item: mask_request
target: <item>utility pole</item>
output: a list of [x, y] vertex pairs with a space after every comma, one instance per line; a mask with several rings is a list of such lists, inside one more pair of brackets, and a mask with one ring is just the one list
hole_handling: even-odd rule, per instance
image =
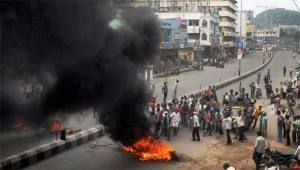
[[[265, 24], [264, 22], [265, 26], [264, 31], [267, 31], [267, 11], [269, 8], [273, 8], [276, 6], [255, 6], [258, 8], [265, 8], [264, 16], [265, 18], [265, 22], [264, 20]], [[265, 43], [264, 45], [264, 49], [263, 64], [264, 64], [265, 59], [267, 50], [266, 45]], [[266, 34], [265, 32], [264, 40], [262, 41], [266, 42]], [[271, 24], [271, 21], [270, 22]]]
[[[242, 16], [243, 12], [242, 7], [242, 1], [244, 0], [241, 0], [240, 9], [241, 7], [240, 12], [240, 33], [239, 38], [240, 40], [238, 41], [242, 42]], [[242, 75], [241, 74], [241, 58], [239, 58], [238, 61], [238, 76]]]

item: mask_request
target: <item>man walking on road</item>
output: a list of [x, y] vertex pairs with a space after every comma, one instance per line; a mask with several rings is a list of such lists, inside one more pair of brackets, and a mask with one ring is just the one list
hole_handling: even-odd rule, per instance
[[254, 82], [250, 82], [252, 83], [249, 85], [251, 91], [250, 95], [251, 99], [254, 99], [255, 97], [255, 86]]
[[176, 80], [173, 93], [173, 100], [177, 98], [177, 92], [178, 88], [179, 80]]
[[167, 103], [166, 102], [168, 91], [168, 87], [167, 82], [164, 82], [164, 84], [162, 88], [163, 98], [163, 103]]
[[261, 72], [258, 72], [257, 75], [257, 81], [260, 82], [261, 74]]
[[257, 136], [254, 149], [253, 158], [254, 161], [256, 165], [256, 170], [259, 170], [260, 168], [261, 161], [263, 152], [264, 152], [265, 148], [265, 141], [264, 136], [263, 138], [260, 131], [258, 131], [257, 134]]
[[287, 69], [285, 65], [284, 64], [283, 71], [283, 75], [285, 78], [286, 74]]

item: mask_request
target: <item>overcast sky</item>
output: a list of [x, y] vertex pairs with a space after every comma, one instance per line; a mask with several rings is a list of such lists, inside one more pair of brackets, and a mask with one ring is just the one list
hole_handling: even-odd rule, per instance
[[[297, 10], [293, 2], [293, 0], [243, 0], [243, 10], [252, 10], [254, 11], [254, 15], [256, 15], [264, 10], [265, 9], [256, 7], [257, 6], [273, 6], [277, 8], [284, 8], [292, 10]], [[300, 0], [295, 0], [299, 7], [300, 7]], [[237, 0], [238, 2], [238, 6], [240, 10], [240, 4], [241, 0]]]

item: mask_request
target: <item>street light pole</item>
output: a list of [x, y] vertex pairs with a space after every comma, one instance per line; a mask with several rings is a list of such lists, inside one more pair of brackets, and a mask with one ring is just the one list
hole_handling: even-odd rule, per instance
[[[242, 39], [242, 11], [243, 13], [242, 8], [242, 0], [241, 1], [240, 9], [241, 7], [240, 14], [240, 31], [239, 40], [241, 43]], [[239, 58], [238, 61], [238, 76], [242, 75], [241, 74], [241, 58]]]

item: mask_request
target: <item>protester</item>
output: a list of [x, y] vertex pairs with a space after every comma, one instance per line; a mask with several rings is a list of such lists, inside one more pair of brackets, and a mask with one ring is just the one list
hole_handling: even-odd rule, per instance
[[255, 86], [254, 82], [250, 82], [252, 83], [249, 85], [251, 93], [250, 94], [250, 98], [254, 99], [255, 97]]
[[164, 84], [162, 88], [163, 98], [163, 103], [166, 103], [167, 96], [168, 94], [168, 87], [167, 82], [164, 82]]
[[222, 119], [221, 113], [219, 112], [217, 112], [216, 117], [216, 129], [219, 134], [219, 135], [223, 135]]
[[250, 121], [250, 125], [249, 126], [253, 125], [252, 126], [252, 128], [255, 129], [257, 122], [258, 118], [262, 115], [263, 111], [262, 110], [262, 106], [260, 105], [253, 114]]
[[199, 128], [200, 126], [198, 117], [195, 111], [193, 114], [192, 121], [193, 119], [193, 124], [192, 137], [193, 137], [192, 141], [200, 141]]
[[263, 152], [264, 154], [265, 146], [265, 140], [260, 131], [257, 132], [257, 137], [255, 143], [253, 157], [253, 159], [256, 165], [256, 170], [260, 170], [261, 161], [262, 157]]
[[223, 120], [223, 121], [225, 124], [226, 129], [227, 143], [228, 145], [233, 143], [232, 142], [230, 135], [230, 132], [232, 128], [232, 120], [230, 116], [231, 115], [226, 114], [226, 116]]
[[241, 111], [239, 109], [238, 114], [237, 123], [239, 136], [239, 140], [240, 142], [244, 142], [245, 139], [246, 141], [246, 137], [244, 133], [245, 125], [245, 118]]
[[285, 115], [285, 131], [287, 143], [286, 143], [289, 147], [291, 145], [290, 138], [290, 130], [292, 122], [289, 120], [289, 115]]
[[260, 82], [261, 72], [257, 72], [257, 81]]
[[283, 134], [284, 119], [281, 113], [281, 110], [277, 110], [277, 140], [278, 142], [282, 142]]
[[176, 109], [175, 112], [171, 113], [171, 116], [170, 114], [171, 121], [170, 126], [172, 130], [173, 128], [173, 135], [176, 136], [177, 136], [178, 131], [180, 122], [181, 121], [181, 117], [179, 111], [179, 109]]
[[267, 138], [267, 128], [268, 118], [266, 112], [264, 112], [262, 116], [262, 129], [261, 133], [262, 131], [262, 136], [266, 138]]
[[289, 69], [289, 74], [291, 80], [292, 78], [293, 68], [291, 66]]
[[177, 99], [177, 95], [178, 89], [179, 80], [176, 80], [173, 93], [173, 101], [175, 99], [176, 100]]
[[162, 121], [162, 127], [161, 136], [163, 136], [167, 137], [168, 140], [170, 140], [170, 132], [169, 121], [170, 123], [169, 119], [169, 115], [168, 111], [164, 111]]
[[296, 131], [297, 141], [297, 145], [300, 145], [300, 120], [298, 115], [296, 118], [296, 119], [297, 120], [292, 123], [295, 124], [297, 129]]
[[283, 71], [283, 75], [285, 78], [286, 74], [287, 69], [285, 65], [284, 64]]
[[204, 131], [203, 136], [204, 138], [207, 133], [208, 133], [210, 137], [212, 134], [212, 114], [209, 106], [207, 106], [207, 110], [205, 114], [205, 118], [204, 116], [206, 126], [205, 129], [205, 133]]

